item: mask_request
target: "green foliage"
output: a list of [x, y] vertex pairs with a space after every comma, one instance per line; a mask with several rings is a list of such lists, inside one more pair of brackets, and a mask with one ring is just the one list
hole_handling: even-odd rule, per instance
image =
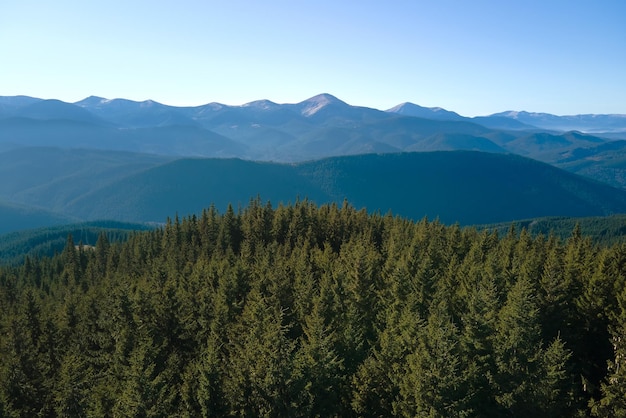
[[50, 227], [26, 230], [0, 235], [0, 264], [22, 264], [25, 257], [35, 258], [46, 257], [51, 257], [64, 249], [68, 235], [72, 235], [76, 245], [80, 243], [86, 246], [94, 246], [102, 233], [106, 234], [106, 239], [110, 242], [118, 242], [125, 241], [135, 231], [145, 231], [151, 229], [148, 225], [134, 224], [110, 221], [101, 221], [76, 224], [71, 224], [55, 227]]
[[576, 227], [566, 241], [511, 228], [504, 235], [424, 220], [417, 222], [355, 210], [347, 202], [318, 207], [306, 199], [275, 208], [255, 198], [243, 210], [230, 207], [221, 215], [213, 206], [196, 217], [169, 219], [162, 228], [132, 234], [122, 243], [100, 230], [93, 248], [77, 245], [75, 236], [66, 237], [64, 247], [51, 258], [26, 257], [21, 264], [0, 266], [0, 416], [449, 416], [464, 417], [597, 415], [622, 417], [625, 413], [626, 246], [596, 246]]
[[552, 235], [563, 240], [568, 239], [577, 224], [582, 233], [596, 243], [604, 245], [611, 245], [625, 242], [626, 238], [626, 214], [613, 214], [608, 216], [584, 217], [545, 217], [479, 226], [476, 228], [483, 229], [496, 230], [503, 235], [510, 229], [512, 225], [518, 229], [524, 228], [534, 236], [542, 234], [546, 236]]

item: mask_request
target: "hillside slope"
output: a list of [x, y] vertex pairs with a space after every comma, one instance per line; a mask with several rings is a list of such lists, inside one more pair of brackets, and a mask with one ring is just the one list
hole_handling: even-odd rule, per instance
[[85, 150], [76, 150], [44, 147], [34, 147], [30, 148], [21, 148], [0, 152], [0, 178], [10, 179], [10, 181], [0, 182], [0, 199], [24, 205], [40, 206], [58, 212], [63, 212], [69, 202], [95, 189], [99, 188], [137, 172], [172, 160], [172, 157], [113, 151]]
[[44, 209], [4, 202], [0, 201], [0, 234], [29, 229], [65, 224], [76, 221], [76, 218], [49, 211]]
[[292, 202], [299, 197], [307, 197], [318, 203], [349, 201], [357, 207], [365, 207], [371, 211], [392, 212], [409, 218], [436, 217], [447, 223], [478, 224], [547, 216], [597, 216], [626, 212], [626, 192], [584, 178], [536, 161], [514, 155], [459, 151], [450, 152], [410, 153], [338, 157], [291, 165], [217, 159], [182, 159], [137, 173], [86, 194], [67, 205], [66, 212], [85, 219], [100, 219], [105, 218], [137, 222], [162, 222], [168, 215], [196, 213], [213, 203], [222, 211], [228, 203], [245, 205], [251, 197], [258, 195], [274, 204]]
[[415, 219], [423, 216], [438, 217], [445, 222], [459, 222], [463, 224], [483, 223], [488, 219], [502, 221], [548, 216], [592, 216], [624, 212], [626, 208], [626, 193], [613, 188], [564, 171], [544, 163], [510, 154], [505, 155], [464, 151], [448, 152], [414, 153], [341, 157], [300, 165], [299, 169], [335, 200], [346, 197], [357, 207], [365, 206], [369, 209], [391, 210], [395, 213]]

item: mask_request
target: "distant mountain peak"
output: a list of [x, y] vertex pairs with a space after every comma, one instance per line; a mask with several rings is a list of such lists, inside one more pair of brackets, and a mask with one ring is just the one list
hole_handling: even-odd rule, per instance
[[140, 107], [147, 107], [160, 106], [164, 106], [160, 103], [149, 99], [141, 102], [140, 103]]
[[344, 104], [346, 103], [342, 101], [336, 97], [328, 93], [322, 93], [305, 100], [304, 102], [315, 102], [324, 101], [329, 103], [332, 102]]
[[334, 96], [327, 93], [323, 93], [312, 97], [300, 103], [302, 107], [301, 111], [302, 115], [307, 116], [311, 116], [315, 114], [324, 108], [330, 105], [347, 105], [347, 104]]
[[241, 106], [244, 107], [255, 108], [263, 110], [271, 110], [281, 106], [276, 103], [269, 100], [264, 99], [262, 100], [258, 100], [247, 103]]
[[518, 119], [522, 117], [554, 117], [555, 115], [545, 113], [537, 112], [517, 111], [509, 110], [504, 112], [496, 113], [489, 116], [502, 117], [506, 117], [514, 119]]
[[203, 106], [201, 106], [210, 109], [214, 111], [220, 110], [230, 106], [225, 105], [221, 103], [215, 102], [211, 102], [207, 104]]
[[397, 105], [387, 110], [387, 112], [394, 113], [401, 113], [407, 110], [412, 109], [428, 109], [410, 102], [404, 102], [402, 103]]
[[405, 102], [387, 110], [387, 112], [399, 114], [401, 115], [433, 119], [446, 120], [462, 120], [464, 118], [455, 112], [449, 111], [440, 107], [425, 107], [409, 102]]
[[82, 100], [75, 102], [74, 104], [81, 107], [97, 106], [97, 105], [105, 103], [110, 102], [110, 100], [102, 97], [92, 95]]

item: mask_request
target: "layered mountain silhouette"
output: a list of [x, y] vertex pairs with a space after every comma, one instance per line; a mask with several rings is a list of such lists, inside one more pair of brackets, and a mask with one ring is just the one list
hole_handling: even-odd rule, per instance
[[575, 130], [590, 133], [615, 133], [626, 134], [626, 115], [612, 114], [589, 114], [560, 116], [544, 113], [540, 113], [521, 111], [508, 111], [491, 115], [494, 117], [504, 117], [518, 121], [522, 123], [545, 129], [549, 129], [561, 131], [570, 131]]
[[[538, 216], [587, 216], [623, 212], [621, 191], [562, 171], [557, 166], [619, 188], [626, 188], [626, 141], [615, 140], [626, 127], [624, 115], [595, 115], [561, 116], [523, 112], [506, 112], [471, 119], [441, 108], [427, 108], [406, 102], [386, 111], [351, 105], [329, 94], [320, 94], [296, 104], [280, 104], [264, 99], [237, 106], [214, 103], [192, 107], [174, 107], [152, 101], [111, 100], [95, 96], [73, 103], [20, 96], [0, 97], [0, 174], [7, 180], [0, 185], [0, 199], [7, 214], [27, 209], [49, 217], [51, 224], [61, 219], [88, 220], [108, 218], [126, 221], [159, 222], [175, 213], [194, 213], [210, 204], [243, 203], [257, 194], [274, 202], [289, 202], [298, 196], [312, 198], [319, 203], [340, 202], [345, 198], [371, 210], [389, 211], [413, 218], [438, 217], [448, 222], [484, 223]], [[595, 133], [569, 130], [573, 125]], [[519, 178], [534, 182], [521, 184]]]
[[[569, 130], [584, 127], [597, 132], [605, 131], [613, 136], [626, 131], [626, 118], [622, 115], [595, 115], [561, 116], [523, 112], [505, 112], [489, 116], [469, 118], [441, 108], [428, 108], [410, 103], [404, 103], [386, 111], [350, 105], [329, 94], [321, 94], [296, 104], [278, 104], [264, 99], [239, 106], [232, 106], [216, 103], [193, 107], [173, 107], [149, 100], [140, 102], [123, 99], [107, 99], [93, 96], [72, 104], [54, 100], [42, 100], [23, 96], [0, 97], [0, 149], [21, 146], [56, 146], [121, 150], [183, 156], [232, 157], [255, 160], [298, 161], [334, 156], [379, 152], [423, 151], [437, 149], [459, 149], [495, 152], [512, 152], [543, 159], [546, 147], [557, 149], [562, 142], [558, 130]], [[531, 138], [545, 133], [554, 135], [555, 147], [545, 143], [545, 138]], [[520, 141], [525, 144], [520, 152]], [[596, 142], [609, 141], [605, 138]]]

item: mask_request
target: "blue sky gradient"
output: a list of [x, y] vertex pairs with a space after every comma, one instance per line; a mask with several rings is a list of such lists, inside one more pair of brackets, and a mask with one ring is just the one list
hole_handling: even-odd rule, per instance
[[579, 1], [543, 0], [512, 1], [458, 0], [418, 1], [242, 1], [191, 1], [163, 2], [138, 0], [78, 1], [60, 0], [50, 1], [0, 1], [0, 95], [27, 95], [75, 102], [92, 94], [108, 98], [151, 99], [171, 105], [197, 105], [214, 102], [236, 105], [264, 98], [280, 103], [294, 103], [326, 91], [351, 104], [386, 109], [406, 101], [425, 106], [440, 106], [467, 116], [484, 115], [507, 110], [523, 110], [558, 114], [605, 113], [626, 113], [626, 0]]

